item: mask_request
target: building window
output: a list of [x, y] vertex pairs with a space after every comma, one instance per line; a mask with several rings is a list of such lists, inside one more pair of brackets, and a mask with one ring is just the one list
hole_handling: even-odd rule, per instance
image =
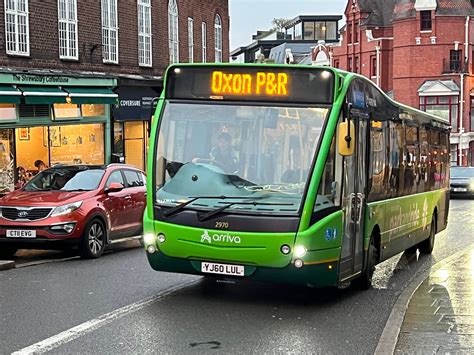
[[214, 28], [215, 48], [215, 62], [222, 62], [222, 24], [221, 19], [219, 15], [216, 15], [214, 24]]
[[117, 0], [102, 0], [102, 36], [103, 58], [104, 63], [118, 63], [118, 32], [117, 9]]
[[62, 59], [71, 59], [78, 60], [78, 40], [77, 17], [77, 0], [58, 0], [58, 15], [59, 37], [59, 57]]
[[355, 57], [354, 60], [355, 58], [354, 65], [354, 71], [355, 73], [359, 73], [359, 57]]
[[176, 0], [170, 0], [168, 4], [168, 27], [169, 49], [169, 55], [170, 63], [175, 63], [179, 62], [179, 44], [178, 21], [178, 9], [177, 5]]
[[141, 66], [152, 67], [152, 45], [151, 22], [151, 0], [138, 0], [138, 47], [139, 65]]
[[376, 77], [377, 75], [377, 60], [376, 56], [372, 56], [370, 59], [371, 63], [371, 77]]
[[348, 70], [349, 72], [352, 71], [352, 57], [349, 57], [348, 60]]
[[432, 26], [431, 11], [427, 10], [425, 11], [420, 11], [420, 30], [423, 31], [430, 31], [432, 30]]
[[358, 43], [359, 41], [359, 30], [358, 26], [355, 21], [354, 24], [354, 38], [355, 36], [354, 40], [354, 43]]
[[455, 71], [457, 72], [461, 70], [461, 50], [450, 50], [450, 71]]
[[339, 61], [340, 60], [334, 60], [333, 67], [335, 68], [339, 68], [339, 64], [340, 66]]
[[28, 0], [5, 0], [5, 24], [6, 50], [7, 54], [22, 55], [29, 56], [29, 29], [28, 6]]
[[207, 24], [204, 22], [202, 22], [202, 61], [204, 64], [207, 60]]
[[451, 124], [453, 132], [456, 132], [458, 128], [459, 112], [459, 96], [420, 96], [420, 110], [425, 111], [429, 113], [449, 120]]
[[347, 38], [348, 44], [351, 44], [352, 42], [352, 23], [349, 23], [345, 26], [347, 26]]
[[450, 162], [452, 166], [454, 166], [458, 165], [458, 151], [457, 153], [458, 145], [456, 144], [450, 144]]
[[194, 60], [194, 38], [193, 23], [193, 19], [189, 17], [188, 20], [188, 55], [189, 61], [191, 64]]
[[474, 99], [472, 98], [471, 97], [470, 116], [470, 131], [473, 132], [474, 130]]

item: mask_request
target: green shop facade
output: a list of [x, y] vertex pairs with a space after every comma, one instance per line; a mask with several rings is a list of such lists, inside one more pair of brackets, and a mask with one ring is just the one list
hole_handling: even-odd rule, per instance
[[116, 79], [103, 77], [82, 76], [60, 74], [56, 75], [47, 75], [40, 73], [0, 73], [0, 195], [10, 192], [36, 173], [35, 161], [41, 160], [48, 166], [59, 164], [105, 164], [110, 162], [111, 150], [111, 133], [110, 106], [116, 104], [118, 95], [112, 91], [116, 86]]

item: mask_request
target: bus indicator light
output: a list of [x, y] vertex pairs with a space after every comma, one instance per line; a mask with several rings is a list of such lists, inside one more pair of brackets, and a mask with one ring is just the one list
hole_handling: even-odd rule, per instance
[[215, 95], [255, 95], [278, 96], [289, 96], [288, 83], [289, 81], [288, 74], [283, 72], [278, 73], [270, 72], [258, 72], [254, 74], [244, 73], [225, 73], [222, 71], [213, 71], [211, 82], [211, 92]]

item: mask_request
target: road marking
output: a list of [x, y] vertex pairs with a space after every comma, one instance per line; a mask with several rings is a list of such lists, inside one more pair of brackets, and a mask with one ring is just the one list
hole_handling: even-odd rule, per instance
[[12, 353], [12, 355], [41, 354], [54, 349], [78, 338], [94, 331], [105, 325], [110, 323], [124, 316], [132, 313], [144, 308], [153, 303], [158, 301], [171, 294], [182, 289], [192, 286], [201, 281], [201, 277], [199, 279], [184, 283], [171, 287], [156, 295], [120, 308], [105, 314], [55, 335], [46, 339]]
[[78, 256], [72, 256], [74, 257], [69, 257], [58, 259], [45, 259], [29, 262], [24, 263], [16, 264], [15, 268], [20, 268], [34, 266], [50, 263], [57, 262], [65, 261], [70, 260], [77, 259], [80, 257]]

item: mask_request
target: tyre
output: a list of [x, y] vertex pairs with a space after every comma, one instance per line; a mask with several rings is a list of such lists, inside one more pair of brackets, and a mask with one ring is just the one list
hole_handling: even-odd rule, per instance
[[371, 288], [372, 284], [372, 280], [373, 274], [375, 270], [375, 266], [377, 262], [377, 251], [374, 243], [374, 239], [372, 235], [365, 261], [365, 266], [361, 276], [357, 281], [357, 287], [363, 290], [367, 290]]
[[431, 254], [433, 250], [435, 241], [436, 227], [436, 220], [435, 215], [434, 215], [430, 228], [430, 233], [429, 237], [425, 240], [419, 243], [418, 250], [419, 248], [420, 253], [425, 254]]
[[13, 257], [14, 255], [18, 250], [17, 248], [5, 247], [0, 246], [0, 259], [8, 259]]
[[104, 250], [106, 241], [106, 230], [104, 225], [102, 221], [98, 219], [92, 219], [88, 224], [81, 239], [80, 250], [81, 257], [86, 258], [97, 258], [101, 256]]

